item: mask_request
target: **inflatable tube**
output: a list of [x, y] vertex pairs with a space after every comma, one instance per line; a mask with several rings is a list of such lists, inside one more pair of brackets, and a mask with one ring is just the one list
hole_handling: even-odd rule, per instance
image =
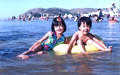
[[[68, 45], [69, 44], [61, 44], [56, 46], [55, 46], [53, 50], [56, 52], [58, 53], [56, 54], [62, 54], [60, 53], [64, 54]], [[100, 51], [99, 50], [99, 49], [92, 45], [85, 45], [85, 48], [86, 52], [92, 53]], [[73, 53], [81, 53], [81, 52], [78, 47], [77, 45], [74, 45], [70, 52]], [[94, 36], [102, 42], [104, 41], [98, 36], [93, 34]], [[68, 38], [68, 42], [70, 40], [72, 36], [66, 38]]]
[[111, 23], [117, 22], [117, 20], [109, 20], [110, 24]]

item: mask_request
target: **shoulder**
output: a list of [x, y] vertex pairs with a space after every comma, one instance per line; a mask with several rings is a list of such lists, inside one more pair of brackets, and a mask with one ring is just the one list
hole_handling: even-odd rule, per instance
[[46, 33], [50, 35], [54, 33], [52, 31], [48, 31], [48, 32]]
[[52, 35], [54, 33], [51, 31], [49, 31], [45, 34], [48, 36]]
[[79, 38], [80, 34], [79, 36], [80, 32], [81, 31], [78, 31], [74, 33], [73, 38], [75, 39]]
[[82, 32], [78, 31], [74, 33], [74, 35], [78, 35]]

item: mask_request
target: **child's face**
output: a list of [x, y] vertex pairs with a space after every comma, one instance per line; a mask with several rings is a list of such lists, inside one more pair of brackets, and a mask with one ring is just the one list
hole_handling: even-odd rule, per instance
[[79, 28], [82, 33], [86, 35], [87, 34], [88, 34], [90, 30], [90, 26], [85, 23], [87, 22], [84, 23], [82, 22]]
[[63, 23], [59, 24], [58, 26], [54, 26], [55, 32], [59, 34], [62, 34], [64, 30], [64, 28], [62, 24]]

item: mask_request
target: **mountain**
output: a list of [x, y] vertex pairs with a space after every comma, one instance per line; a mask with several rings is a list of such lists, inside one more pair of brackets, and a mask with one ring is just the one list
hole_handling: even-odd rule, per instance
[[[43, 13], [44, 15], [48, 14], [53, 16], [54, 15], [58, 15], [60, 12], [62, 16], [63, 15], [68, 14], [77, 15], [79, 11], [80, 14], [87, 14], [93, 12], [97, 12], [98, 9], [96, 8], [81, 8], [67, 9], [61, 8], [57, 8], [53, 7], [55, 8], [46, 8], [48, 9], [42, 8], [37, 8], [31, 9], [21, 15], [24, 15], [31, 14], [36, 17], [37, 16], [42, 16]], [[101, 10], [108, 12], [110, 11], [106, 8], [104, 8]], [[120, 10], [119, 11], [120, 13]]]
[[66, 9], [58, 8], [50, 8], [46, 9], [42, 8], [33, 8], [35, 9], [31, 9], [24, 13], [22, 14], [25, 15], [29, 14], [38, 15], [46, 14], [53, 15], [58, 15], [60, 11], [61, 15], [64, 15], [65, 13], [70, 14], [72, 14], [70, 10]]

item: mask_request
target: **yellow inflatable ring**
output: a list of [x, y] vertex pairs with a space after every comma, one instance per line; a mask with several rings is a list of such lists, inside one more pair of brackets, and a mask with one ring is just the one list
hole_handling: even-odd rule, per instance
[[[56, 52], [58, 53], [56, 54], [62, 54], [60, 53], [64, 54], [68, 45], [69, 44], [61, 44], [56, 46], [52, 49]], [[92, 53], [100, 51], [99, 50], [99, 49], [92, 45], [85, 45], [85, 48], [86, 52]], [[73, 53], [81, 53], [81, 52], [77, 46], [78, 45], [74, 45], [70, 52]], [[93, 33], [94, 36], [102, 42], [104, 41], [98, 36], [94, 34]], [[67, 38], [69, 42], [72, 36], [70, 36], [68, 37]]]

